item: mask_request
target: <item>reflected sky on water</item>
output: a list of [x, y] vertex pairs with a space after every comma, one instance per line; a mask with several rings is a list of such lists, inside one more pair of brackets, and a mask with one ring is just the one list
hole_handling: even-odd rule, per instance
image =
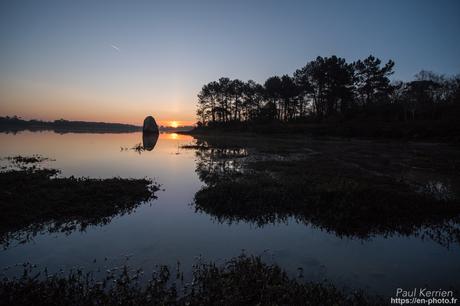
[[431, 240], [423, 240], [417, 237], [375, 237], [369, 240], [342, 238], [290, 219], [280, 224], [268, 224], [260, 228], [244, 221], [232, 224], [220, 223], [205, 213], [196, 213], [192, 202], [194, 195], [203, 185], [196, 173], [197, 164], [195, 150], [180, 149], [182, 145], [195, 143], [192, 137], [178, 134], [160, 134], [153, 149], [137, 152], [131, 149], [138, 143], [152, 145], [141, 133], [113, 134], [88, 134], [78, 133], [58, 134], [51, 132], [24, 132], [17, 134], [0, 134], [0, 156], [40, 154], [56, 160], [45, 162], [45, 166], [61, 169], [63, 176], [85, 176], [103, 178], [116, 176], [125, 177], [149, 177], [161, 184], [162, 190], [157, 193], [158, 199], [142, 205], [131, 214], [116, 217], [107, 225], [90, 227], [84, 232], [75, 231], [67, 235], [62, 233], [41, 233], [25, 244], [12, 243], [11, 247], [0, 251], [0, 268], [27, 261], [51, 269], [79, 266], [90, 268], [100, 265], [112, 266], [125, 263], [127, 255], [129, 266], [150, 269], [155, 264], [175, 264], [178, 259], [183, 267], [190, 266], [199, 255], [205, 260], [220, 261], [240, 254], [243, 249], [246, 254], [262, 255], [265, 260], [276, 262], [295, 276], [298, 266], [303, 268], [305, 278], [311, 280], [329, 279], [341, 287], [370, 289], [375, 292], [391, 295], [396, 287], [421, 287], [428, 285], [434, 288], [446, 288], [450, 285], [460, 287], [460, 260], [460, 249], [457, 244], [446, 248]]

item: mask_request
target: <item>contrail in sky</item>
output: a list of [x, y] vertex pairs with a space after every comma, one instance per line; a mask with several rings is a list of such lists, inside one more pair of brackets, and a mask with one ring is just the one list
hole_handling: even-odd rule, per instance
[[112, 44], [111, 47], [115, 49], [116, 51], [120, 51], [120, 48]]

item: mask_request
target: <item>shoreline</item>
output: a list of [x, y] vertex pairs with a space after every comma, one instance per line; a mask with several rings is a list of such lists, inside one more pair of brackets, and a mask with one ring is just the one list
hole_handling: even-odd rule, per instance
[[337, 122], [331, 123], [301, 123], [245, 124], [240, 124], [197, 127], [189, 131], [181, 131], [176, 133], [193, 136], [198, 135], [208, 136], [211, 135], [230, 135], [235, 136], [239, 135], [266, 136], [275, 136], [292, 135], [305, 136], [315, 138], [349, 139], [388, 141], [415, 142], [460, 144], [460, 128], [449, 124], [449, 122], [435, 121], [424, 121], [411, 123], [405, 122], [354, 122], [350, 121], [341, 123]]

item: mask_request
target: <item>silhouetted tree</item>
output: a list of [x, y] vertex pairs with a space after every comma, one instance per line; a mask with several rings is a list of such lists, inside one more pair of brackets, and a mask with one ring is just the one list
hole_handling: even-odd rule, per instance
[[331, 118], [351, 118], [357, 115], [382, 120], [399, 120], [435, 119], [444, 116], [452, 117], [460, 112], [460, 77], [447, 78], [429, 71], [422, 71], [415, 76], [415, 80], [410, 82], [390, 82], [389, 76], [393, 74], [394, 63], [391, 59], [383, 66], [380, 59], [371, 55], [365, 59], [348, 64], [345, 59], [335, 56], [317, 58], [296, 71], [292, 76], [286, 75], [269, 77], [262, 85], [251, 80], [244, 82], [238, 79], [233, 80], [224, 77], [204, 85], [198, 95], [197, 116], [202, 125], [209, 125], [248, 122], [269, 122], [274, 120], [286, 122], [301, 119], [305, 120]]
[[307, 114], [307, 110], [310, 105], [312, 94], [314, 93], [314, 89], [310, 81], [310, 76], [309, 71], [307, 66], [302, 68], [295, 71], [294, 76], [294, 81], [297, 86], [298, 92], [298, 97], [297, 95], [298, 103], [298, 117], [305, 117]]
[[362, 61], [360, 60], [354, 63], [355, 77], [355, 84], [357, 100], [359, 101], [364, 110], [368, 110], [369, 106], [379, 102], [387, 102], [391, 93], [392, 88], [388, 77], [393, 73], [394, 62], [390, 60], [381, 68], [381, 60], [371, 55]]
[[281, 118], [279, 103], [281, 96], [281, 88], [282, 84], [281, 80], [278, 76], [274, 76], [269, 78], [265, 81], [264, 86], [268, 100], [272, 103], [275, 109], [276, 113], [276, 118], [279, 119]]
[[265, 94], [264, 89], [262, 85], [258, 84], [252, 80], [250, 80], [244, 84], [243, 89], [243, 100], [244, 118], [247, 120], [257, 120], [258, 117], [264, 104]]
[[279, 94], [283, 103], [283, 104], [279, 106], [279, 109], [282, 110], [282, 115], [281, 119], [287, 121], [293, 118], [295, 110], [295, 98], [298, 94], [298, 88], [291, 77], [287, 75], [283, 75], [281, 79], [281, 86]]

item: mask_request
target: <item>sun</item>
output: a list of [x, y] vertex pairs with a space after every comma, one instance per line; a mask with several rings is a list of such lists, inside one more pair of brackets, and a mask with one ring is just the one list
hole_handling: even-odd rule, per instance
[[169, 125], [174, 128], [177, 128], [179, 126], [179, 122], [177, 121], [170, 121]]

